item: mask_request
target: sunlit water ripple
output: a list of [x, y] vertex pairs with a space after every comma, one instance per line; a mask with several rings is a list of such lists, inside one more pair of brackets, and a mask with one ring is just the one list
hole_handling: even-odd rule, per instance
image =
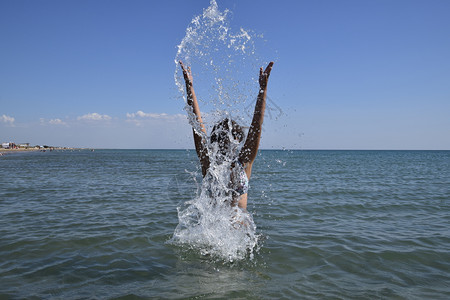
[[[10, 154], [0, 157], [2, 173], [0, 181], [0, 298], [46, 298], [50, 299], [109, 298], [182, 298], [195, 297], [218, 298], [295, 298], [310, 299], [331, 298], [354, 299], [448, 299], [450, 295], [450, 209], [450, 151], [262, 151], [256, 162], [250, 184], [249, 207], [261, 238], [259, 251], [254, 258], [231, 263], [212, 257], [204, 256], [193, 247], [183, 247], [168, 243], [178, 223], [176, 207], [195, 196], [195, 180], [200, 181], [196, 151], [170, 150], [104, 150], [95, 151]], [[196, 172], [196, 177], [187, 172]]]

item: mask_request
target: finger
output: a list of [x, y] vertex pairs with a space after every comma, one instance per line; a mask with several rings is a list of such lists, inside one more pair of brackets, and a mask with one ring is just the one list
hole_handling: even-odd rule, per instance
[[274, 62], [270, 62], [266, 68], [265, 71], [266, 74], [267, 72], [267, 76], [268, 74], [269, 76], [272, 69]]
[[185, 68], [184, 65], [180, 59], [179, 63], [183, 71], [184, 72], [185, 72]]

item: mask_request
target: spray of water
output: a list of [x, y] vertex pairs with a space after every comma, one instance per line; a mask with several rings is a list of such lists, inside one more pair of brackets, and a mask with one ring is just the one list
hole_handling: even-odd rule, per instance
[[233, 13], [228, 10], [220, 11], [215, 0], [211, 0], [209, 7], [204, 9], [202, 14], [194, 17], [186, 30], [186, 34], [179, 45], [176, 53], [174, 78], [180, 95], [186, 101], [184, 80], [178, 61], [183, 61], [185, 65], [192, 67], [195, 89], [202, 111], [213, 112], [203, 116], [207, 125], [211, 126], [225, 114], [240, 122], [245, 122], [247, 117], [244, 113], [245, 107], [255, 99], [258, 88], [258, 71], [260, 67], [267, 64], [258, 55], [256, 48], [265, 43], [263, 37], [250, 30], [241, 28], [235, 29], [228, 23]]
[[[186, 34], [179, 45], [175, 59], [175, 82], [182, 97], [186, 103], [186, 95], [184, 79], [178, 63], [180, 60], [192, 68], [196, 93], [202, 112], [211, 112], [202, 116], [208, 131], [217, 122], [226, 118], [247, 123], [245, 109], [254, 98], [258, 90], [257, 81], [258, 69], [263, 63], [256, 54], [256, 43], [263, 37], [242, 28], [232, 31], [228, 21], [231, 12], [227, 10], [220, 11], [215, 0], [211, 0], [209, 7], [203, 10], [202, 14], [194, 17], [186, 30]], [[257, 250], [258, 238], [256, 227], [250, 214], [232, 205], [233, 199], [233, 188], [230, 184], [230, 179], [234, 176], [233, 165], [243, 141], [238, 142], [231, 136], [231, 132], [226, 131], [231, 143], [226, 154], [221, 151], [217, 142], [212, 143], [205, 135], [210, 165], [195, 198], [178, 207], [179, 223], [171, 239], [172, 243], [184, 245], [200, 251], [201, 254], [214, 256], [227, 261], [234, 261], [252, 257]], [[191, 108], [186, 105], [186, 109], [190, 123], [199, 134], [204, 135]]]

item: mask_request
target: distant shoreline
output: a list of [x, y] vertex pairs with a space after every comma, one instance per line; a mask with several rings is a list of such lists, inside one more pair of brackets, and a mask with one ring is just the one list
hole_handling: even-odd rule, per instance
[[12, 149], [8, 149], [0, 148], [0, 152], [22, 152], [29, 151], [27, 152], [36, 151], [40, 151], [40, 149], [34, 148], [24, 148]]
[[65, 148], [53, 147], [51, 148], [18, 148], [10, 149], [0, 148], [0, 152], [3, 153], [25, 152], [29, 152], [48, 151], [52, 151], [71, 150], [80, 150], [85, 148]]

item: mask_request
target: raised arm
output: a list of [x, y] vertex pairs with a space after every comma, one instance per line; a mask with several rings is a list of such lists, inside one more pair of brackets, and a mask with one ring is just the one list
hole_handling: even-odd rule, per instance
[[263, 68], [260, 68], [260, 72], [259, 79], [260, 89], [258, 94], [253, 117], [252, 121], [246, 140], [242, 149], [239, 155], [239, 159], [242, 164], [246, 167], [246, 172], [248, 177], [250, 177], [252, 164], [256, 157], [259, 146], [264, 115], [266, 103], [267, 89], [267, 85], [273, 64], [271, 61], [263, 72]]
[[206, 172], [209, 167], [209, 159], [206, 146], [206, 141], [203, 140], [207, 133], [201, 117], [201, 114], [198, 103], [193, 86], [193, 78], [192, 73], [190, 67], [186, 68], [180, 60], [179, 62], [182, 69], [185, 82], [186, 83], [187, 101], [188, 106], [192, 108], [192, 110], [199, 124], [200, 124], [201, 130], [204, 134], [204, 137], [193, 128], [193, 132], [194, 140], [196, 151], [201, 163], [203, 176], [205, 176]]

